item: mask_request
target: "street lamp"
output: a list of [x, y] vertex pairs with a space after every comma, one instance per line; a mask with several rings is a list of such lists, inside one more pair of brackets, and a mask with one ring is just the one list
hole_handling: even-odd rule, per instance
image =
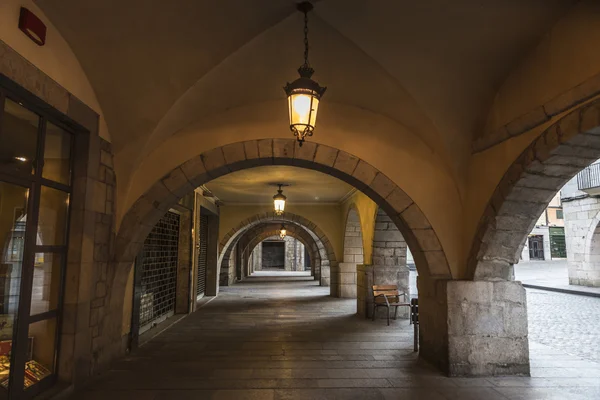
[[278, 184], [279, 188], [276, 195], [273, 196], [274, 204], [274, 210], [275, 214], [279, 216], [283, 214], [285, 209], [285, 207], [287, 196], [283, 195], [281, 187], [284, 185], [282, 184]]
[[294, 134], [301, 146], [307, 136], [312, 136], [316, 123], [317, 113], [320, 99], [326, 91], [326, 87], [322, 87], [315, 81], [311, 79], [314, 70], [310, 65], [308, 58], [309, 51], [308, 32], [308, 12], [313, 9], [313, 5], [307, 1], [297, 4], [297, 9], [304, 14], [304, 64], [297, 69], [300, 77], [291, 83], [287, 83], [284, 90], [288, 98], [290, 129]]

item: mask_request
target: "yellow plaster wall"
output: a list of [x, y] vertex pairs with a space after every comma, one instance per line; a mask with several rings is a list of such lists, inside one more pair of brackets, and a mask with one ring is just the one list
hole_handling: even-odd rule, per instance
[[[45, 15], [32, 0], [5, 0], [0, 2], [0, 39], [34, 65], [99, 114], [100, 118], [99, 135], [110, 142], [110, 135], [100, 106], [95, 93], [89, 81], [78, 60], [67, 43]], [[18, 29], [19, 14], [21, 6], [27, 8], [43, 21], [47, 28], [46, 42], [44, 46], [39, 46]]]
[[340, 223], [344, 233], [345, 231], [348, 213], [353, 206], [358, 213], [361, 225], [363, 245], [364, 264], [371, 264], [372, 262], [373, 239], [375, 226], [376, 215], [378, 207], [376, 203], [363, 193], [357, 190], [355, 193], [343, 202], [341, 206]]
[[[286, 212], [299, 215], [309, 220], [317, 225], [326, 235], [332, 244], [336, 257], [338, 261], [343, 259], [343, 247], [344, 225], [340, 224], [339, 216], [341, 207], [338, 205], [294, 205], [290, 200], [286, 206]], [[241, 221], [260, 213], [271, 212], [274, 207], [270, 204], [263, 205], [241, 205], [221, 206], [220, 211], [219, 242], [232, 229], [238, 226]]]
[[486, 132], [490, 133], [507, 123], [539, 106], [574, 87], [600, 72], [600, 54], [597, 50], [600, 42], [600, 3], [596, 0], [583, 0], [574, 6], [572, 10], [557, 22], [539, 43], [510, 74], [498, 90], [492, 107], [489, 113]]

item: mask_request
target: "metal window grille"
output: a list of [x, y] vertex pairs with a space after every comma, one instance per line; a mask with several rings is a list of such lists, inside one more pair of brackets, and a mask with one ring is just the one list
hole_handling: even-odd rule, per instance
[[197, 289], [197, 296], [201, 296], [204, 295], [206, 287], [207, 254], [208, 246], [207, 248], [208, 240], [208, 216], [200, 216], [200, 223], [199, 232], [200, 236], [199, 240], [198, 257]]
[[[180, 215], [168, 211], [155, 226], [144, 243], [142, 254], [141, 275], [140, 327], [146, 327], [154, 324], [174, 314], [175, 308], [177, 275], [179, 231], [180, 227]], [[140, 332], [145, 329], [140, 328]]]
[[600, 163], [596, 163], [598, 164], [593, 164], [578, 173], [577, 177], [578, 187], [579, 190], [591, 189], [592, 188], [600, 187]]

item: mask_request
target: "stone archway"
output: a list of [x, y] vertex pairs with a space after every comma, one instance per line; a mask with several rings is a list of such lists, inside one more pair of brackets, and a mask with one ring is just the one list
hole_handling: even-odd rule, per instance
[[511, 280], [513, 276], [513, 264], [517, 263], [526, 238], [540, 215], [557, 191], [569, 180], [584, 168], [591, 164], [600, 157], [600, 100], [595, 100], [589, 104], [571, 112], [546, 129], [535, 141], [529, 145], [509, 168], [495, 190], [480, 220], [478, 230], [471, 249], [468, 265], [468, 277], [477, 280]]
[[[316, 264], [320, 262], [320, 257], [315, 244], [311, 244], [316, 247], [311, 249], [311, 245], [310, 241], [303, 237], [299, 235], [292, 234], [288, 232], [288, 236], [294, 238], [304, 245], [305, 249], [307, 249], [309, 256], [309, 262], [311, 274], [314, 276], [314, 272], [316, 268]], [[248, 254], [252, 254], [255, 249], [265, 240], [272, 237], [278, 237], [278, 230], [273, 230], [264, 232], [255, 237], [245, 246], [245, 250]], [[249, 264], [247, 267], [249, 271], [252, 271]], [[249, 262], [246, 260], [244, 266]]]
[[[183, 196], [199, 186], [219, 177], [235, 171], [262, 165], [288, 165], [317, 170], [336, 177], [360, 190], [386, 211], [398, 228], [413, 251], [416, 266], [420, 275], [436, 281], [451, 279], [452, 275], [446, 256], [436, 233], [421, 209], [406, 193], [384, 174], [367, 162], [353, 155], [330, 146], [309, 142], [300, 147], [295, 139], [263, 139], [233, 143], [204, 152], [176, 167], [150, 187], [144, 194], [140, 196], [124, 214], [114, 244], [115, 251], [108, 278], [110, 289], [108, 311], [114, 318], [105, 319], [101, 328], [105, 333], [105, 338], [116, 348], [120, 347], [121, 329], [120, 324], [128, 276], [135, 258], [142, 247], [145, 238], [162, 215]], [[428, 330], [426, 320], [421, 326], [421, 332], [431, 331], [431, 335], [438, 335], [433, 327]], [[436, 350], [424, 356], [431, 359], [439, 358]], [[328, 279], [322, 270], [321, 280]]]
[[[220, 250], [219, 263], [222, 275], [224, 269], [228, 269], [231, 265], [231, 254], [237, 243], [246, 232], [258, 225], [272, 223], [278, 223], [285, 222], [301, 228], [313, 239], [319, 249], [321, 261], [318, 272], [321, 286], [330, 286], [330, 268], [335, 268], [338, 263], [331, 242], [325, 233], [319, 228], [317, 224], [299, 215], [287, 212], [278, 217], [274, 212], [270, 212], [255, 215], [242, 221], [225, 235], [221, 241], [219, 246]], [[337, 294], [332, 290], [332, 295]]]
[[195, 188], [216, 178], [238, 170], [264, 165], [291, 165], [320, 171], [335, 176], [362, 191], [382, 207], [398, 227], [407, 241], [414, 250], [415, 261], [420, 274], [442, 279], [452, 278], [451, 272], [443, 250], [435, 232], [420, 209], [407, 194], [386, 176], [368, 163], [346, 152], [310, 141], [300, 148], [294, 139], [264, 139], [234, 143], [207, 151], [189, 160], [177, 167], [147, 190], [131, 207], [124, 215], [116, 240], [115, 258], [119, 278], [123, 277], [121, 268], [129, 269], [129, 263], [133, 261], [149, 231], [164, 212], [181, 197]]
[[[242, 235], [238, 243], [244, 257], [241, 264], [242, 270], [246, 271], [243, 277], [248, 275], [249, 272], [247, 263], [249, 255], [259, 243], [269, 237], [278, 235], [280, 226], [277, 224], [262, 224], [252, 228]], [[287, 227], [287, 235], [300, 241], [308, 251], [310, 256], [311, 272], [314, 275], [316, 271], [320, 270], [321, 256], [319, 252], [319, 248], [314, 238], [302, 227], [293, 224]], [[318, 280], [317, 275], [314, 279]]]

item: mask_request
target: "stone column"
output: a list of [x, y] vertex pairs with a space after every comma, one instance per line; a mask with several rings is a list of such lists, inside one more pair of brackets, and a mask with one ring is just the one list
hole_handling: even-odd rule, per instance
[[178, 258], [177, 275], [175, 311], [178, 314], [186, 314], [191, 311], [190, 295], [192, 270], [192, 238], [191, 233], [193, 212], [177, 204], [175, 208], [180, 216], [179, 244], [178, 247]]
[[419, 275], [418, 279], [420, 338], [420, 356], [437, 366], [451, 376], [529, 375], [529, 361], [528, 334], [525, 291], [520, 282], [510, 281], [461, 281], [433, 280]]
[[320, 286], [331, 286], [331, 295], [335, 292], [337, 293], [337, 286], [334, 290], [334, 286], [335, 286], [331, 280], [331, 277], [337, 275], [332, 271], [335, 271], [336, 266], [331, 266], [329, 260], [322, 260], [320, 270]]
[[219, 242], [218, 238], [219, 226], [219, 217], [214, 215], [208, 215], [208, 227], [207, 250], [207, 264], [205, 296], [216, 296], [218, 292], [219, 275], [218, 274], [218, 250]]

